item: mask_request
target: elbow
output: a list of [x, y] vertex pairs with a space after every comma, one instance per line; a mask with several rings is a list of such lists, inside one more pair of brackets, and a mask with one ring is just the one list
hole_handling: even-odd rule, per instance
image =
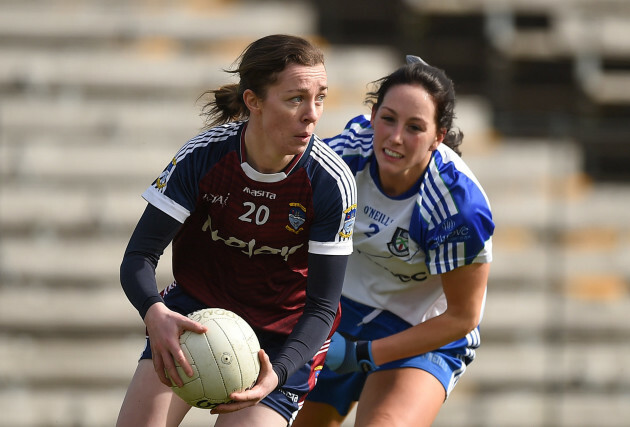
[[455, 334], [459, 337], [465, 336], [472, 331], [479, 325], [481, 318], [481, 312], [466, 312], [464, 313], [460, 313], [455, 316], [456, 320], [455, 325], [456, 323], [457, 334]]
[[472, 331], [479, 325], [480, 321], [480, 316], [476, 315], [478, 316], [472, 316], [468, 321], [463, 327], [464, 331], [464, 335], [466, 335]]

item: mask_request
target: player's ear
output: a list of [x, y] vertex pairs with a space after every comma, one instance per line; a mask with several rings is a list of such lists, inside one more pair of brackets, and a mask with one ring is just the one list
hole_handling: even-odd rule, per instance
[[250, 89], [246, 89], [243, 94], [243, 100], [246, 106], [250, 112], [254, 112], [260, 109], [261, 99]]
[[440, 143], [442, 143], [446, 135], [446, 129], [439, 129], [437, 133], [436, 134], [436, 138], [432, 145], [431, 143], [430, 151], [435, 151]]
[[370, 125], [371, 124], [373, 128], [374, 126], [374, 121], [378, 108], [374, 105], [373, 104], [371, 111]]
[[447, 130], [443, 128], [441, 128], [437, 133], [436, 137], [436, 141], [440, 143], [443, 142], [444, 139], [447, 133]]

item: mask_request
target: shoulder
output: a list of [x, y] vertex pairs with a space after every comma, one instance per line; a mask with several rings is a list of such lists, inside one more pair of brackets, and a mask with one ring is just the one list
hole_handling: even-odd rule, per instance
[[171, 161], [152, 185], [161, 193], [166, 193], [167, 187], [174, 191], [182, 191], [183, 188], [195, 185], [206, 173], [216, 163], [227, 153], [238, 147], [239, 136], [239, 130], [242, 126], [242, 122], [219, 126], [199, 134], [192, 138], [179, 149]]
[[190, 139], [178, 152], [175, 157], [175, 160], [178, 161], [186, 157], [204, 152], [204, 151], [226, 145], [232, 142], [237, 143], [238, 141], [238, 136], [243, 125], [243, 122], [234, 122], [218, 126], [217, 126], [201, 133]]
[[312, 169], [312, 173], [320, 175], [319, 178], [325, 181], [335, 181], [337, 185], [342, 188], [346, 188], [351, 192], [355, 192], [354, 188], [356, 187], [354, 176], [348, 165], [343, 160], [336, 152], [319, 138], [315, 136], [310, 152], [310, 156], [314, 165], [320, 166]]
[[415, 211], [418, 221], [413, 221], [410, 228], [410, 235], [414, 236], [428, 255], [430, 271], [434, 274], [440, 274], [456, 267], [474, 262], [490, 262], [492, 258], [491, 251], [491, 239], [495, 227], [488, 199], [483, 189], [472, 172], [459, 156], [446, 146], [440, 147], [433, 156], [421, 186]]
[[425, 182], [433, 188], [439, 190], [439, 194], [445, 197], [449, 195], [467, 202], [476, 202], [489, 205], [489, 201], [486, 194], [477, 178], [473, 172], [460, 156], [444, 144], [440, 144], [433, 157], [428, 169], [428, 176]]
[[458, 155], [442, 143], [433, 156], [420, 189], [419, 202], [420, 213], [430, 229], [446, 224], [476, 224], [476, 227], [485, 229], [487, 234], [491, 235], [494, 227], [489, 200], [481, 185], [471, 170]]
[[324, 141], [337, 152], [341, 154], [350, 150], [366, 151], [371, 149], [372, 144], [373, 132], [368, 115], [361, 115], [355, 117], [348, 122], [340, 134], [330, 138], [326, 138]]
[[373, 153], [373, 136], [374, 132], [368, 115], [360, 115], [350, 120], [340, 134], [334, 137], [325, 139], [326, 144], [330, 146], [350, 167], [354, 173], [364, 168]]

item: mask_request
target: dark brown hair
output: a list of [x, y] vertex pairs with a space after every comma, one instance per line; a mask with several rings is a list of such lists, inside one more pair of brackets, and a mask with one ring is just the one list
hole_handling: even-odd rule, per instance
[[371, 83], [377, 88], [367, 93], [365, 103], [377, 109], [381, 105], [386, 94], [394, 86], [406, 84], [416, 84], [422, 86], [430, 95], [435, 105], [436, 115], [435, 119], [437, 130], [445, 129], [446, 133], [443, 142], [461, 156], [460, 146], [463, 139], [463, 133], [457, 128], [453, 128], [455, 101], [455, 92], [453, 83], [442, 69], [419, 62], [404, 65], [389, 75]]
[[218, 89], [205, 91], [200, 98], [211, 95], [212, 99], [203, 106], [201, 115], [204, 116], [207, 128], [233, 121], [247, 119], [250, 113], [245, 104], [243, 98], [244, 91], [250, 88], [259, 98], [264, 98], [268, 87], [276, 82], [278, 74], [284, 70], [288, 64], [295, 64], [307, 66], [314, 66], [324, 63], [324, 56], [322, 51], [304, 38], [288, 35], [278, 34], [264, 37], [252, 42], [234, 62], [239, 64], [232, 70], [223, 70], [229, 73], [238, 74], [240, 79], [239, 84], [227, 84]]

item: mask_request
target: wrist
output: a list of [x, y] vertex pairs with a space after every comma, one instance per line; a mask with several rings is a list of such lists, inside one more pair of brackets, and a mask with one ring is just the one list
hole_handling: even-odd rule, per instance
[[372, 341], [358, 341], [356, 344], [356, 355], [357, 359], [360, 369], [364, 372], [368, 372], [373, 370], [377, 367], [374, 361], [372, 353]]

